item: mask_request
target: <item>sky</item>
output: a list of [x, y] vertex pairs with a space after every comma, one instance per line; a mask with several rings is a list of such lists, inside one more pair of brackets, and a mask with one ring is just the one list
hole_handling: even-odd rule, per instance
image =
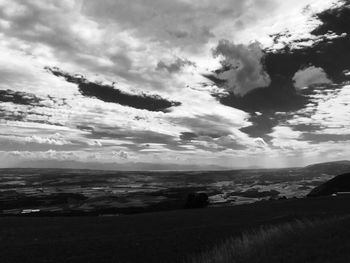
[[312, 163], [348, 159], [350, 151], [350, 48], [349, 1], [321, 0], [224, 0], [218, 1], [200, 0], [60, 0], [0, 0], [0, 167], [59, 167], [132, 170], [147, 169], [208, 169], [260, 167], [264, 168], [302, 166]]

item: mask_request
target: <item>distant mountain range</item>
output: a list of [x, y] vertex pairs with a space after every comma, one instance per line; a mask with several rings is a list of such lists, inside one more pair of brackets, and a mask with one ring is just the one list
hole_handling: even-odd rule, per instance
[[[131, 171], [217, 171], [224, 170], [224, 171], [245, 169], [250, 170], [254, 170], [265, 169], [257, 166], [232, 168], [216, 165], [202, 165], [192, 164], [152, 163], [135, 162], [117, 163], [101, 163], [97, 162], [83, 163], [69, 160], [61, 161], [59, 167], [57, 167], [57, 161], [46, 160], [45, 162], [41, 162], [37, 164], [31, 161], [19, 163], [15, 168], [43, 168], [41, 169], [50, 168], [79, 169], [102, 170]], [[306, 174], [312, 173], [313, 174], [319, 173], [320, 174], [338, 174], [350, 172], [350, 160], [343, 160], [341, 161], [337, 161], [314, 164], [299, 168], [303, 172]]]
[[15, 168], [39, 168], [43, 169], [47, 168], [78, 169], [101, 170], [129, 171], [207, 171], [228, 170], [230, 169], [221, 166], [215, 165], [205, 165], [205, 166], [193, 164], [183, 164], [161, 163], [152, 163], [136, 162], [114, 163], [106, 163], [94, 162], [84, 163], [76, 161], [67, 160], [59, 162], [59, 168], [56, 160], [51, 161], [46, 159], [45, 162], [41, 162], [36, 164], [31, 161], [26, 162], [24, 161], [16, 166]]
[[305, 172], [309, 172], [323, 174], [334, 174], [336, 175], [344, 173], [350, 172], [350, 161], [348, 160], [342, 160], [340, 161], [328, 162], [315, 164], [309, 165], [301, 169], [305, 171]]
[[344, 192], [350, 192], [350, 161], [346, 160], [342, 160], [344, 161], [329, 162], [311, 165], [305, 167], [304, 169], [308, 171], [313, 171], [311, 172], [315, 173], [339, 174], [327, 182], [326, 182], [314, 188], [308, 195], [310, 197], [314, 197], [331, 195], [335, 193]]

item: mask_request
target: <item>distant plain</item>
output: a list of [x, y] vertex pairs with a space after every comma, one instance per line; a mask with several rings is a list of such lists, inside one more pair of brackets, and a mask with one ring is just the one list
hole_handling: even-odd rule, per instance
[[188, 194], [202, 192], [208, 195], [211, 206], [227, 206], [251, 203], [259, 201], [282, 198], [298, 198], [306, 196], [313, 188], [335, 176], [350, 169], [350, 162], [344, 161], [340, 162], [313, 165], [302, 168], [268, 169], [235, 170], [221, 171], [149, 171], [145, 172], [79, 170], [61, 169], [0, 169], [0, 212], [4, 215], [14, 215], [34, 213], [62, 215], [73, 214], [128, 214], [132, 213], [179, 209], [183, 208]]

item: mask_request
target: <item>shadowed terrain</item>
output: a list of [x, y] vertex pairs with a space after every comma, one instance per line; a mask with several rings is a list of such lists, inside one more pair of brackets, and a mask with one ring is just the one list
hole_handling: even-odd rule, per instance
[[347, 174], [342, 174], [337, 176], [313, 189], [313, 190], [307, 195], [311, 197], [320, 196], [326, 196], [334, 194], [345, 194], [349, 193], [350, 196], [350, 173], [345, 173]]
[[297, 220], [286, 223], [261, 228], [257, 230], [242, 234], [240, 237], [229, 239], [208, 252], [202, 253], [188, 262], [197, 263], [229, 263], [233, 262], [238, 263], [252, 262], [285, 263], [306, 262], [310, 263], [315, 262], [319, 263], [322, 262], [348, 262], [350, 259], [348, 252], [350, 247], [348, 240], [350, 221], [349, 215], [344, 217], [335, 217], [321, 220], [317, 219], [311, 220]]
[[190, 255], [205, 251], [227, 239], [263, 225], [267, 226], [290, 221], [297, 218], [319, 218], [350, 213], [349, 198], [341, 197], [297, 199], [260, 202], [252, 204], [230, 207], [199, 209], [108, 217], [0, 217], [0, 241], [1, 263], [33, 262], [102, 262], [182, 262]]

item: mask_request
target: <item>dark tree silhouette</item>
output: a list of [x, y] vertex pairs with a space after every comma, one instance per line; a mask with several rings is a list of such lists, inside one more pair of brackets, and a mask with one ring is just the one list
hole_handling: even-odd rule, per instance
[[205, 193], [189, 193], [187, 197], [185, 207], [188, 208], [204, 208], [204, 207], [208, 206], [209, 202], [208, 195]]

